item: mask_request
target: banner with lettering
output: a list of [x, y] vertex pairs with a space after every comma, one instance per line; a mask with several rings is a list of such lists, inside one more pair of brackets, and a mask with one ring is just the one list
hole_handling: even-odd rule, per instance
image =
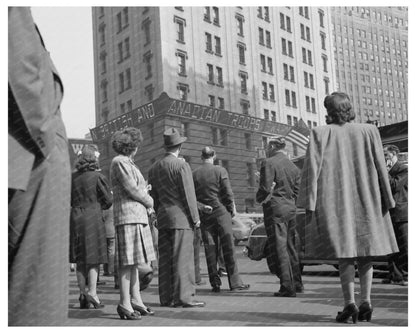
[[153, 120], [157, 117], [162, 115], [173, 116], [217, 125], [221, 125], [237, 129], [258, 132], [271, 135], [284, 135], [289, 132], [291, 126], [285, 124], [269, 121], [243, 114], [228, 111], [207, 106], [170, 98], [166, 93], [162, 93], [158, 99], [139, 107], [128, 113], [122, 115], [98, 126], [90, 130], [93, 142], [105, 140], [118, 130], [128, 127], [139, 127], [145, 123]]

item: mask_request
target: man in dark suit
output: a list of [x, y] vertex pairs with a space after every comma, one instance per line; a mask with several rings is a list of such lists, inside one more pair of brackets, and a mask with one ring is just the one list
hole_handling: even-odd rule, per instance
[[63, 94], [62, 83], [45, 47], [31, 15], [30, 9], [26, 7], [8, 7], [8, 151], [8, 265], [9, 325], [63, 325], [67, 317], [68, 307], [68, 277], [70, 182], [70, 170], [67, 140], [64, 125], [61, 118], [60, 105]]
[[206, 303], [190, 299], [195, 290], [194, 249], [193, 245], [194, 233], [193, 229], [200, 225], [199, 217], [191, 169], [188, 163], [178, 157], [182, 143], [186, 141], [187, 137], [181, 137], [177, 129], [172, 128], [164, 131], [164, 145], [167, 153], [161, 160], [154, 163], [149, 171], [149, 182], [152, 186], [150, 193], [154, 200], [154, 206], [157, 216], [159, 259], [159, 294], [161, 306], [203, 307]]
[[280, 297], [295, 297], [297, 292], [303, 291], [299, 259], [298, 256], [299, 238], [296, 230], [296, 210], [295, 201], [299, 190], [300, 174], [300, 170], [289, 160], [284, 151], [286, 145], [284, 137], [270, 139], [267, 149], [267, 157], [261, 164], [259, 189], [256, 195], [257, 201], [263, 204], [264, 222], [266, 229], [269, 261], [275, 266], [276, 275], [280, 280], [280, 290], [273, 295]]
[[393, 196], [396, 203], [395, 208], [391, 209], [390, 213], [396, 239], [400, 252], [389, 255], [389, 278], [382, 281], [384, 283], [392, 283], [404, 286], [408, 286], [408, 278], [407, 274], [408, 270], [408, 165], [398, 160], [398, 155], [400, 151], [398, 147], [394, 145], [386, 145], [384, 148], [384, 152], [388, 173], [389, 180]]
[[249, 285], [243, 283], [239, 275], [236, 261], [234, 257], [234, 253], [231, 217], [235, 215], [233, 194], [227, 172], [225, 168], [213, 164], [216, 157], [215, 152], [211, 147], [203, 147], [201, 157], [203, 164], [193, 172], [196, 194], [199, 208], [202, 213], [201, 218], [201, 232], [205, 250], [210, 283], [214, 292], [220, 292], [221, 280], [217, 268], [217, 261], [219, 245], [222, 247], [225, 265], [228, 275], [229, 288], [234, 291], [239, 290], [245, 290], [249, 289]]

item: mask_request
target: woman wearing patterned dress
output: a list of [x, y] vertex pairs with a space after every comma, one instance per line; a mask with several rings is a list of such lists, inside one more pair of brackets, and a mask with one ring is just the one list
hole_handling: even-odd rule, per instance
[[149, 263], [156, 258], [153, 245], [151, 232], [148, 220], [148, 214], [153, 208], [153, 199], [148, 193], [149, 188], [140, 171], [134, 162], [134, 157], [143, 139], [140, 130], [135, 128], [126, 128], [115, 133], [112, 138], [112, 147], [118, 155], [112, 160], [110, 171], [114, 200], [113, 210], [114, 214], [114, 222], [116, 230], [116, 259], [119, 269], [120, 301], [117, 311], [121, 319], [139, 320], [142, 315], [153, 315], [153, 311], [143, 303], [140, 293], [139, 270], [139, 265]]

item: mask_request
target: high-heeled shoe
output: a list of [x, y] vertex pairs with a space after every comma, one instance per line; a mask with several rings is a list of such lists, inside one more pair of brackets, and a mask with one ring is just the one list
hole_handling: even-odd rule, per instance
[[133, 303], [131, 303], [133, 309], [137, 311], [143, 316], [149, 315], [153, 315], [156, 313], [149, 307], [142, 307]]
[[88, 294], [86, 296], [87, 301], [93, 305], [95, 309], [103, 308], [104, 306], [104, 304], [103, 303], [98, 301], [92, 296]]
[[342, 323], [347, 323], [349, 318], [351, 317], [354, 324], [356, 324], [358, 316], [359, 311], [355, 303], [348, 304], [350, 305], [345, 306], [342, 312], [338, 312], [338, 314], [336, 317], [336, 321]]
[[359, 307], [358, 319], [359, 321], [363, 321], [365, 320], [368, 322], [372, 321], [371, 320], [373, 311], [373, 307], [368, 303], [370, 302], [363, 302]]
[[90, 304], [85, 295], [86, 294], [80, 294], [79, 299], [80, 305], [80, 309], [89, 309], [90, 305]]
[[119, 304], [117, 307], [117, 312], [120, 317], [120, 319], [135, 320], [140, 320], [141, 318], [141, 317], [140, 313], [134, 311], [132, 312], [129, 311]]

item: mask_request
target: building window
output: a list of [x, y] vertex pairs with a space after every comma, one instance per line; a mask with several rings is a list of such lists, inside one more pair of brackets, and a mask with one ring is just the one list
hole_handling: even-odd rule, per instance
[[223, 84], [223, 72], [221, 67], [216, 67], [217, 75], [217, 85], [221, 86], [222, 88]]
[[123, 60], [123, 43], [121, 42], [119, 43], [118, 44], [118, 63], [121, 63]]
[[270, 31], [265, 30], [267, 31], [265, 31], [266, 39], [266, 46], [269, 48], [271, 48], [271, 35]]
[[125, 73], [126, 75], [125, 74], [126, 82], [126, 90], [131, 89], [131, 69], [129, 68], [127, 68]]
[[189, 123], [185, 122], [183, 123], [181, 123], [181, 131], [180, 129], [181, 136], [188, 137], [189, 139], [190, 135], [190, 128]]
[[321, 10], [318, 11], [319, 17], [320, 27], [324, 27], [324, 12]]
[[186, 22], [184, 19], [177, 17], [179, 16], [174, 16], [174, 22], [176, 23], [177, 31], [177, 42], [184, 43], [185, 43], [184, 32], [184, 27], [186, 26]]
[[277, 118], [276, 117], [276, 111], [271, 111], [270, 115], [271, 113], [271, 121], [272, 121], [276, 122]]
[[152, 75], [152, 67], [151, 63], [152, 55], [154, 55], [149, 51], [145, 53], [143, 57], [143, 60], [145, 64], [146, 71], [146, 75], [145, 79], [147, 79], [151, 77]]
[[108, 99], [108, 89], [107, 91], [108, 86], [108, 82], [105, 78], [101, 83], [101, 95], [102, 101], [103, 103], [107, 101]]
[[273, 84], [269, 84], [269, 98], [271, 101], [275, 101], [275, 97], [274, 86]]
[[118, 12], [116, 16], [117, 24], [117, 33], [120, 33], [122, 30], [122, 15], [120, 11], [119, 14]]
[[293, 58], [293, 43], [290, 41], [288, 41], [288, 53], [289, 57]]
[[262, 95], [263, 99], [267, 100], [268, 96], [267, 89], [267, 84], [266, 82], [262, 82]]
[[309, 85], [310, 89], [315, 89], [314, 84], [314, 79], [313, 74], [309, 74]]
[[215, 54], [217, 55], [221, 55], [221, 41], [219, 37], [215, 36]]
[[218, 137], [219, 137], [218, 133], [218, 129], [213, 127], [211, 128], [212, 138], [212, 144], [214, 145], [218, 145], [219, 140]]
[[307, 122], [307, 124], [310, 130], [312, 127], [312, 123], [309, 119]]
[[225, 109], [225, 105], [224, 98], [220, 97], [218, 97], [218, 109]]
[[210, 7], [204, 7], [204, 20], [208, 22], [211, 22], [210, 13]]
[[239, 15], [238, 15], [236, 16], [237, 24], [237, 31], [239, 32], [237, 32], [239, 36], [244, 36], [244, 27], [243, 29], [244, 17]]
[[123, 92], [124, 92], [125, 89], [124, 84], [124, 73], [122, 72], [123, 73], [119, 73], [119, 94]]
[[269, 11], [269, 7], [264, 7], [264, 18], [266, 21], [270, 21]]
[[248, 115], [249, 113], [249, 109], [250, 105], [249, 101], [245, 100], [240, 100], [240, 103], [242, 114]]
[[245, 44], [241, 43], [239, 43], [237, 44], [239, 55], [239, 63], [243, 65], [245, 65], [245, 52], [246, 48]]
[[215, 107], [215, 96], [211, 95], [208, 95], [208, 105], [212, 107]]
[[259, 27], [259, 43], [260, 45], [264, 45], [264, 31], [263, 29]]
[[181, 76], [186, 76], [186, 61], [187, 55], [185, 52], [181, 51], [178, 50], [176, 53], [178, 64], [178, 74]]
[[324, 80], [325, 94], [328, 95], [329, 95], [329, 78], [325, 77]]
[[285, 105], [287, 106], [291, 106], [290, 99], [290, 91], [287, 89], [285, 89]]
[[220, 8], [216, 7], [211, 8], [213, 9], [213, 23], [217, 25], [219, 25], [220, 24], [219, 19], [219, 9]]
[[127, 108], [126, 112], [131, 112], [132, 110], [132, 100], [128, 100], [126, 103], [126, 108]]
[[321, 48], [324, 50], [326, 50], [326, 37], [325, 33], [321, 32], [320, 34], [321, 42]]
[[148, 101], [152, 101], [153, 100], [153, 96], [154, 88], [152, 84], [151, 84], [145, 87], [145, 95], [147, 96], [148, 100]]
[[298, 126], [298, 118], [297, 117], [293, 117], [293, 124], [294, 126]]
[[287, 115], [287, 124], [290, 126], [292, 126], [292, 117], [289, 115]]
[[293, 66], [289, 66], [290, 74], [290, 80], [291, 82], [295, 82], [295, 81], [294, 67]]
[[312, 53], [309, 49], [307, 52], [308, 52], [308, 64], [311, 66], [313, 66], [312, 59]]
[[262, 19], [263, 19], [262, 8], [260, 5], [257, 9], [258, 12], [257, 17], [261, 18]]
[[286, 39], [282, 38], [281, 37], [282, 49], [282, 54], [284, 55], [288, 55], [287, 50], [287, 45], [286, 41], [287, 43]]
[[214, 68], [212, 64], [207, 64], [207, 71], [208, 79], [208, 83], [212, 84], [216, 83], [214, 81]]
[[292, 106], [293, 108], [297, 108], [297, 105], [296, 92], [292, 91], [291, 93], [292, 101]]
[[311, 42], [311, 37], [310, 28], [306, 26], [306, 40], [309, 42]]
[[264, 115], [264, 120], [269, 120], [269, 110], [268, 109], [264, 109], [264, 113], [263, 111]]
[[123, 10], [123, 16], [124, 20], [123, 29], [125, 29], [129, 24], [128, 9], [128, 7], [124, 7]]
[[105, 25], [103, 22], [99, 27], [100, 43], [101, 46], [105, 44]]
[[206, 39], [206, 51], [210, 53], [212, 53], [212, 35], [209, 33], [205, 33]]
[[269, 74], [273, 74], [273, 66], [272, 59], [271, 57], [267, 57], [268, 70]]
[[252, 138], [251, 134], [247, 133], [244, 133], [245, 139], [245, 144], [246, 150], [251, 150], [252, 148]]
[[328, 72], [328, 59], [326, 55], [322, 55], [323, 67], [324, 72], [328, 73], [326, 72]]
[[266, 72], [266, 59], [264, 55], [262, 54], [260, 54], [260, 56], [261, 68], [262, 72]]
[[186, 84], [179, 83], [177, 86], [178, 91], [179, 95], [179, 99], [182, 100], [186, 101], [188, 96], [189, 88], [190, 87]]
[[105, 74], [107, 71], [107, 61], [106, 63], [107, 53], [104, 51], [103, 50], [100, 54], [100, 60], [101, 70], [101, 74]]
[[144, 32], [145, 38], [145, 44], [143, 45], [147, 45], [151, 42], [150, 29], [150, 23], [151, 23], [150, 19], [146, 19], [142, 24], [142, 28]]
[[291, 20], [289, 16], [286, 16], [286, 31], [291, 33], [292, 32], [291, 27]]
[[284, 70], [283, 72], [284, 76], [284, 80], [289, 80], [289, 67], [288, 65], [284, 63], [283, 66], [283, 70]]
[[247, 84], [248, 74], [245, 72], [239, 71], [240, 81], [241, 93], [246, 94], [248, 93]]
[[249, 187], [254, 187], [255, 185], [254, 171], [254, 167], [253, 163], [247, 163], [247, 183]]
[[310, 98], [309, 96], [305, 96], [306, 110], [307, 112], [311, 112], [310, 102]]

